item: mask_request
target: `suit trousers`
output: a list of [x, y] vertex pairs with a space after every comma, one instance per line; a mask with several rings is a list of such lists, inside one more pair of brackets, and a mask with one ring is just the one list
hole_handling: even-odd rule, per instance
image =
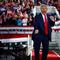
[[42, 51], [42, 60], [46, 60], [47, 58], [47, 56], [49, 48], [49, 41], [48, 40], [46, 41], [34, 41], [34, 50], [35, 56], [35, 60], [40, 60], [39, 54], [40, 48], [41, 42], [42, 44], [42, 48], [43, 46]]

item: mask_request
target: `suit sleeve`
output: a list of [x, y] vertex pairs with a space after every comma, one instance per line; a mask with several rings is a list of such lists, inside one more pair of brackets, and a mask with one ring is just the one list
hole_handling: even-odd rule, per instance
[[51, 20], [50, 21], [51, 27], [55, 25], [55, 22]]
[[53, 21], [48, 17], [49, 21], [51, 27], [55, 25], [55, 22]]
[[38, 21], [38, 15], [36, 15], [34, 19], [33, 25], [35, 29], [38, 29], [38, 24], [37, 19]]

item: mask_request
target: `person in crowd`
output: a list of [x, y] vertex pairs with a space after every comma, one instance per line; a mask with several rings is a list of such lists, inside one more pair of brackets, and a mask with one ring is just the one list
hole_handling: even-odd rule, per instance
[[22, 26], [22, 22], [23, 18], [22, 20], [23, 16], [22, 11], [18, 11], [20, 12], [17, 12], [18, 18], [16, 21], [18, 26]]
[[55, 2], [54, 5], [57, 9], [60, 15], [60, 2]]
[[40, 46], [42, 42], [42, 48], [43, 46], [42, 53], [42, 60], [47, 60], [47, 57], [49, 49], [49, 41], [51, 41], [51, 34], [52, 30], [51, 27], [54, 26], [55, 22], [54, 20], [52, 21], [47, 13], [48, 8], [47, 7], [47, 6], [43, 4], [42, 6], [41, 4], [41, 13], [36, 14], [34, 21], [34, 30], [32, 35], [32, 39], [34, 43], [34, 48], [35, 56], [35, 60], [41, 60], [39, 59], [40, 57], [39, 56]]
[[17, 12], [21, 11], [22, 10], [22, 6], [19, 4], [17, 8]]
[[33, 18], [31, 14], [28, 19], [28, 24], [27, 22], [28, 26], [32, 26], [33, 24]]
[[2, 25], [5, 25], [6, 21], [6, 13], [4, 11], [2, 14]]
[[27, 26], [28, 19], [28, 15], [26, 11], [24, 11], [23, 14], [23, 21], [22, 19], [23, 26]]
[[12, 14], [8, 13], [7, 14], [6, 23], [9, 25], [13, 24], [12, 23]]
[[42, 4], [46, 4], [47, 6], [47, 0], [42, 0]]
[[0, 25], [2, 25], [2, 15], [0, 15]]
[[33, 14], [34, 18], [36, 14], [36, 6], [35, 8], [34, 4], [30, 6], [30, 10], [31, 10], [30, 14]]
[[47, 5], [52, 6], [53, 4], [52, 0], [42, 0], [42, 4], [46, 4]]

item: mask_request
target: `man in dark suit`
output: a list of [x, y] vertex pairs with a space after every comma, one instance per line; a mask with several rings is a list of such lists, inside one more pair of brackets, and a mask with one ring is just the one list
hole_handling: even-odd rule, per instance
[[37, 14], [36, 14], [34, 22], [34, 30], [32, 35], [32, 39], [34, 42], [34, 48], [35, 56], [35, 60], [39, 60], [39, 56], [40, 46], [41, 42], [43, 47], [42, 52], [42, 60], [46, 60], [49, 48], [49, 41], [51, 41], [51, 35], [52, 29], [51, 28], [54, 24], [54, 19], [53, 21], [51, 20], [49, 15], [47, 14], [47, 10], [48, 10], [46, 5], [42, 5], [41, 8], [41, 13]]

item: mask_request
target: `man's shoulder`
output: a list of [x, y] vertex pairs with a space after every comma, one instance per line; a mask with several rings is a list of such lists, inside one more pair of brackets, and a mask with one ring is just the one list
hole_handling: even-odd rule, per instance
[[36, 17], [37, 16], [43, 15], [40, 13], [36, 13]]
[[36, 15], [40, 15], [42, 13], [36, 13]]

